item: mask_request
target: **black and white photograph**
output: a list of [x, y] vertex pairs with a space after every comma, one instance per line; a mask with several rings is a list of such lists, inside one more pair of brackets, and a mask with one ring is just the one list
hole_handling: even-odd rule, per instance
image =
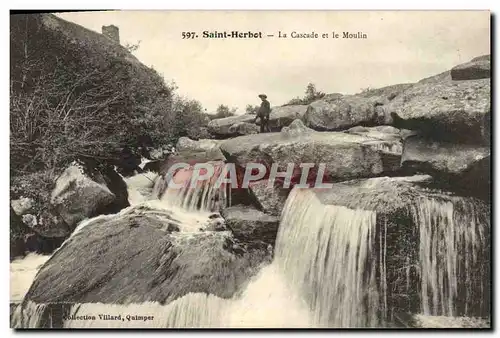
[[398, 330], [446, 329], [491, 330], [493, 301], [492, 170], [491, 78], [492, 12], [486, 10], [306, 10], [147, 10], [11, 11], [9, 16], [10, 284], [10, 328], [16, 331], [38, 329], [339, 329]]

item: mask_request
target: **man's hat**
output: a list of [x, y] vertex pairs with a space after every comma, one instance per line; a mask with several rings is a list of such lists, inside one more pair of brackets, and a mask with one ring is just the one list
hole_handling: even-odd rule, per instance
[[267, 97], [267, 95], [265, 94], [259, 94], [258, 97], [266, 99]]

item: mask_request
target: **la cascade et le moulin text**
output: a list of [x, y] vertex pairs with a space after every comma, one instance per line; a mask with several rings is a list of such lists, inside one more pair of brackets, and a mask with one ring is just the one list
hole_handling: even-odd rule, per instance
[[368, 37], [366, 33], [362, 32], [355, 32], [347, 31], [341, 32], [321, 33], [313, 32], [305, 33], [293, 31], [291, 33], [287, 33], [279, 31], [277, 34], [265, 34], [261, 32], [243, 31], [204, 31], [200, 34], [193, 32], [181, 32], [182, 39], [195, 39], [199, 38], [210, 39], [250, 39], [273, 38], [311, 39], [327, 38], [342, 39], [367, 39]]

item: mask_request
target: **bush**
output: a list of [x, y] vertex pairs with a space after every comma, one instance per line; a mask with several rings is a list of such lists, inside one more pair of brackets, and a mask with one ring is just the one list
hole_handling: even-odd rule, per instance
[[285, 104], [285, 106], [290, 105], [307, 105], [311, 103], [324, 97], [326, 93], [319, 91], [317, 91], [315, 86], [313, 83], [309, 83], [306, 88], [305, 92], [305, 96], [302, 98], [297, 97], [291, 100]]
[[218, 119], [223, 118], [234, 116], [237, 110], [237, 108], [229, 108], [227, 105], [221, 104], [217, 107], [215, 114], [208, 115], [210, 120]]
[[[11, 170], [12, 175], [55, 169], [66, 165], [76, 158], [83, 156], [112, 162], [118, 159], [120, 150], [125, 147], [139, 149], [146, 138], [153, 146], [176, 142], [179, 136], [200, 137], [208, 122], [199, 102], [182, 98], [175, 94], [176, 85], [166, 83], [156, 71], [141, 64], [124, 48], [109, 41], [101, 35], [52, 16], [30, 15], [16, 15], [11, 17], [11, 51], [10, 116]], [[47, 29], [47, 18], [59, 25], [57, 29]]]

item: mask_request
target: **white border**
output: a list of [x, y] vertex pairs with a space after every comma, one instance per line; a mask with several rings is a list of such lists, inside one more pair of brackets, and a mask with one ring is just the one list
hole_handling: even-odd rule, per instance
[[[0, 125], [4, 130], [0, 134], [3, 139], [1, 144], [3, 164], [0, 168], [2, 172], [2, 184], [0, 191], [2, 210], [4, 241], [2, 257], [3, 269], [7, 276], [8, 266], [8, 219], [7, 206], [9, 201], [8, 188], [9, 165], [5, 161], [9, 155], [8, 136], [9, 132], [8, 109], [9, 101], [8, 92], [9, 56], [8, 52], [9, 38], [9, 21], [7, 9], [144, 9], [182, 9], [186, 10], [203, 9], [249, 9], [254, 10], [261, 9], [312, 10], [316, 9], [357, 10], [402, 10], [489, 9], [494, 13], [499, 13], [498, 8], [500, 2], [491, 0], [459, 0], [444, 2], [426, 0], [414, 1], [370, 1], [352, 0], [339, 2], [311, 0], [305, 1], [272, 2], [268, 0], [239, 1], [221, 0], [203, 1], [186, 0], [174, 2], [170, 1], [163, 3], [158, 1], [146, 0], [137, 1], [129, 0], [114, 1], [102, 0], [72, 1], [54, 0], [44, 1], [42, 5], [39, 1], [33, 0], [29, 1], [20, 0], [2, 2], [2, 6], [8, 7], [2, 13], [3, 20], [0, 20], [2, 45], [2, 73], [0, 77], [2, 88], [0, 92], [2, 103], [4, 109], [0, 118], [4, 119]], [[10, 336], [15, 333], [9, 329], [9, 315], [7, 305], [9, 301], [8, 286], [8, 277], [1, 279], [3, 293], [0, 302], [0, 318], [5, 336]], [[92, 332], [78, 332], [81, 336], [104, 337], [118, 333]], [[298, 332], [292, 334], [319, 334], [323, 335], [353, 333], [344, 331], [334, 331], [330, 333]], [[435, 336], [439, 334], [455, 335], [459, 332], [420, 332], [428, 336]], [[499, 131], [500, 116], [496, 115], [495, 120], [495, 128]], [[154, 331], [159, 334], [171, 335], [179, 333], [173, 331], [162, 332]], [[494, 244], [499, 244], [498, 235], [500, 230], [496, 229], [495, 234]], [[138, 332], [128, 333], [124, 332], [129, 336], [138, 337], [142, 333]], [[256, 331], [250, 334], [266, 336], [271, 334]], [[494, 29], [493, 38], [498, 32], [498, 21]], [[35, 332], [31, 336], [41, 336], [44, 332]], [[499, 102], [496, 90], [494, 96], [495, 102]], [[494, 229], [497, 223], [495, 218], [492, 226]], [[495, 162], [495, 174], [499, 168]], [[498, 270], [494, 259], [494, 271]], [[236, 335], [244, 333], [236, 332], [228, 333]], [[193, 331], [182, 335], [196, 334]], [[355, 334], [362, 335], [367, 333], [356, 332]], [[499, 146], [496, 138], [495, 149]], [[284, 336], [293, 332], [283, 332]], [[409, 333], [394, 332], [399, 335]], [[496, 316], [491, 320], [496, 323]], [[498, 205], [498, 199], [493, 207]], [[496, 295], [499, 289], [495, 287]], [[219, 334], [218, 331], [209, 334]], [[493, 75], [496, 79], [497, 72]], [[500, 250], [495, 250], [496, 255]], [[492, 49], [492, 54], [496, 54]]]

